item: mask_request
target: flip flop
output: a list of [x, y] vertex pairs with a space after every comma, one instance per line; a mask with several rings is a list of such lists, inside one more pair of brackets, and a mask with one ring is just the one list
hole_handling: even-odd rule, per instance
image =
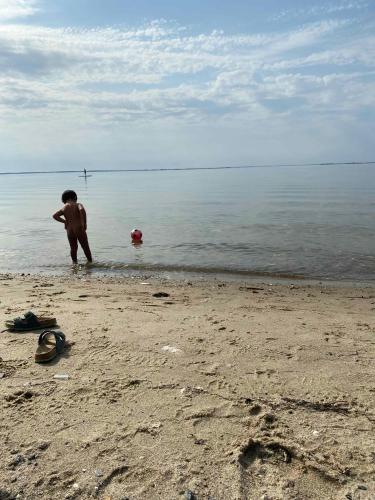
[[5, 322], [6, 326], [9, 331], [29, 331], [38, 329], [49, 328], [57, 325], [56, 318], [47, 317], [39, 316], [41, 317], [36, 316], [33, 312], [29, 311], [30, 312], [25, 313], [23, 317], [18, 317], [14, 319]]
[[65, 334], [59, 331], [46, 330], [40, 334], [38, 341], [38, 346], [35, 355], [35, 362], [40, 363], [48, 362], [54, 359], [55, 357], [63, 352], [65, 345]]

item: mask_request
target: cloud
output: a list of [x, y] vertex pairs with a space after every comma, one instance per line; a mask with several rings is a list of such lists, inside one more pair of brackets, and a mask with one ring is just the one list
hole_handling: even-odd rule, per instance
[[[264, 89], [269, 88], [268, 79], [275, 72], [321, 63], [338, 57], [335, 51], [317, 51], [318, 46], [332, 35], [336, 36], [346, 26], [345, 22], [330, 20], [306, 25], [301, 28], [289, 31], [255, 35], [227, 35], [222, 32], [193, 35], [187, 33], [185, 28], [163, 22], [153, 22], [143, 27], [128, 30], [111, 28], [83, 29], [55, 29], [35, 26], [9, 25], [0, 26], [0, 68], [3, 78], [0, 100], [4, 116], [12, 107], [35, 110], [38, 106], [61, 113], [64, 109], [93, 116], [98, 115], [102, 118], [118, 120], [120, 115], [125, 119], [146, 119], [170, 116], [184, 116], [188, 119], [238, 112], [240, 105], [243, 111], [265, 113], [262, 103]], [[343, 48], [341, 52], [342, 64], [353, 61], [361, 53], [359, 41], [356, 49]], [[298, 58], [291, 56], [302, 51], [306, 54]]]
[[38, 10], [37, 6], [38, 2], [37, 0], [0, 0], [0, 22], [12, 20], [18, 18], [28, 17], [34, 15]]
[[322, 5], [313, 5], [307, 8], [289, 9], [282, 11], [278, 14], [272, 17], [272, 21], [289, 20], [299, 18], [306, 18], [326, 16], [354, 11], [358, 11], [366, 9], [369, 5], [368, 2], [361, 0], [355, 1], [348, 1], [337, 3], [326, 3]]
[[[203, 134], [199, 135], [198, 130], [205, 130], [206, 137], [215, 132], [222, 141], [245, 153], [249, 146], [246, 141], [246, 131], [251, 131], [253, 141], [264, 142], [271, 129], [280, 150], [298, 122], [301, 135], [300, 145], [305, 144], [313, 126], [320, 141], [332, 134], [340, 119], [343, 123], [354, 122], [360, 113], [373, 112], [375, 105], [375, 39], [371, 32], [342, 19], [330, 19], [267, 33], [229, 35], [222, 31], [195, 34], [185, 27], [164, 20], [133, 28], [51, 28], [44, 26], [0, 23], [0, 131], [6, 135], [17, 137], [17, 150], [23, 150], [19, 143], [33, 136], [32, 150], [39, 144], [43, 152], [43, 137], [56, 147], [60, 156], [66, 154], [63, 146], [78, 141], [77, 129], [81, 131], [79, 151], [82, 155], [83, 144], [92, 149], [99, 150], [101, 143], [98, 130], [102, 130], [108, 148], [122, 149], [114, 145], [115, 137], [122, 146], [124, 136], [129, 138], [128, 151], [141, 146], [144, 138], [154, 155], [158, 144], [164, 144], [164, 134], [179, 135], [180, 152], [186, 147], [186, 156], [194, 147], [194, 140], [201, 145], [201, 159], [205, 157]], [[182, 145], [184, 134], [190, 136], [189, 145]], [[211, 153], [218, 146], [212, 138]], [[247, 143], [241, 146], [239, 138]]]

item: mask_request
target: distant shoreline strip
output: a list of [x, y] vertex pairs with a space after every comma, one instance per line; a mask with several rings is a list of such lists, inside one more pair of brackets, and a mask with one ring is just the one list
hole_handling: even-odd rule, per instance
[[[154, 172], [177, 171], [190, 171], [213, 170], [242, 169], [280, 167], [294, 167], [317, 166], [357, 165], [368, 165], [375, 164], [375, 161], [356, 161], [352, 162], [333, 162], [311, 163], [279, 164], [240, 165], [236, 166], [224, 166], [202, 167], [193, 167], [147, 168], [119, 169], [86, 169], [89, 173], [118, 172]], [[23, 175], [46, 174], [57, 174], [82, 173], [83, 169], [76, 170], [56, 170], [34, 171], [1, 172], [0, 175]]]

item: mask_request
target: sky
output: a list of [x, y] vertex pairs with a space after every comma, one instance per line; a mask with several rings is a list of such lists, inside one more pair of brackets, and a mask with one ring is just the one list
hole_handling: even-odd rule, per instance
[[356, 161], [375, 161], [375, 0], [185, 0], [0, 0], [0, 171], [77, 169], [209, 167], [263, 164]]

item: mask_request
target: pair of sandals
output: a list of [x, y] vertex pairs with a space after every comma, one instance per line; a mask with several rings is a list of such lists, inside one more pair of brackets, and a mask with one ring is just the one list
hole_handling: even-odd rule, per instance
[[[35, 362], [39, 363], [43, 363], [51, 361], [63, 352], [66, 344], [66, 339], [64, 333], [60, 332], [62, 331], [45, 329], [40, 335], [38, 341], [38, 346], [35, 355]], [[57, 325], [56, 319], [42, 316], [36, 316], [33, 312], [29, 311], [22, 317], [18, 317], [13, 320], [6, 321], [7, 330], [13, 332], [29, 331], [33, 330], [56, 327]]]

